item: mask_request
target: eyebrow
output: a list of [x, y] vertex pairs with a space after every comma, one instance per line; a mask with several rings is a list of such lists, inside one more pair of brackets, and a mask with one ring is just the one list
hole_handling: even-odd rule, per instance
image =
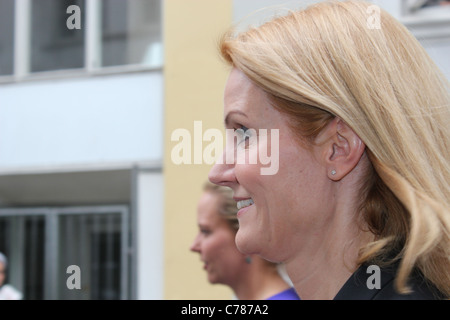
[[198, 227], [201, 229], [209, 229], [212, 227], [208, 224], [200, 223], [198, 223]]
[[249, 117], [243, 112], [238, 110], [232, 110], [234, 111], [230, 111], [226, 116], [224, 121], [225, 125], [225, 126], [229, 126], [230, 121], [230, 117], [234, 114], [238, 114], [243, 116], [247, 118]]

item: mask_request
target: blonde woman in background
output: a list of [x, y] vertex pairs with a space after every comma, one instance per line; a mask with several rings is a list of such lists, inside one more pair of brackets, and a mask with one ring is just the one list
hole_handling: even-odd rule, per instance
[[210, 283], [228, 285], [232, 290], [236, 298], [240, 300], [295, 300], [299, 299], [294, 289], [279, 273], [278, 265], [267, 261], [258, 256], [245, 255], [238, 251], [235, 242], [235, 236], [239, 226], [236, 215], [238, 210], [232, 196], [232, 189], [206, 183], [201, 197], [198, 203], [198, 209], [197, 213], [199, 232], [191, 246], [191, 251], [199, 253]]
[[[250, 157], [266, 145], [269, 150], [279, 150], [279, 171], [272, 175], [261, 175], [262, 163], [250, 164], [240, 161], [216, 163], [208, 176], [213, 183], [233, 188], [235, 200], [243, 207], [238, 213], [240, 226], [236, 239], [239, 250], [247, 254], [258, 254], [268, 260], [285, 263], [287, 272], [302, 299], [439, 299], [450, 297], [450, 102], [448, 82], [420, 44], [405, 27], [384, 11], [379, 9], [379, 27], [373, 28], [368, 22], [373, 4], [360, 1], [331, 1], [317, 4], [274, 19], [260, 26], [235, 35], [230, 31], [223, 38], [220, 45], [222, 55], [232, 68], [225, 90], [224, 113], [226, 128], [247, 132], [236, 146], [226, 146], [223, 156], [235, 151], [236, 158], [245, 155]], [[279, 141], [272, 141], [255, 135], [260, 129], [279, 130]]]

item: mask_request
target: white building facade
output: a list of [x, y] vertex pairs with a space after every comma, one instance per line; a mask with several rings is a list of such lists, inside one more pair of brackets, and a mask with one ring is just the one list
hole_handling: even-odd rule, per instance
[[[162, 299], [162, 259], [153, 259], [162, 256], [163, 203], [162, 186], [163, 119], [162, 4], [160, 0], [109, 1], [93, 0], [66, 1], [62, 0], [0, 0], [0, 152], [0, 249], [10, 258], [9, 282], [23, 292], [26, 299]], [[66, 282], [72, 274], [67, 272], [70, 265], [80, 266], [81, 290], [70, 290]], [[152, 287], [139, 287], [138, 278], [152, 283]], [[145, 243], [145, 249], [138, 243]]]
[[[26, 299], [163, 299], [164, 250], [163, 237], [164, 205], [163, 182], [164, 100], [164, 72], [162, 30], [163, 0], [0, 0], [0, 248], [10, 259], [9, 282], [23, 292]], [[450, 78], [450, 6], [442, 6], [432, 1], [377, 0], [372, 3], [387, 10], [411, 29], [446, 75]], [[233, 0], [233, 19], [244, 28], [286, 8], [294, 9], [315, 1]], [[80, 267], [80, 278], [82, 290], [71, 290], [67, 280], [72, 280], [69, 266]]]

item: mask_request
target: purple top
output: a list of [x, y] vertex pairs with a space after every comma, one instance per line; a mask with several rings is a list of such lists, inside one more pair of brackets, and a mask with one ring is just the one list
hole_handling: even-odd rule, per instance
[[293, 287], [279, 293], [272, 296], [267, 299], [268, 300], [300, 300], [300, 298], [297, 294], [294, 288]]

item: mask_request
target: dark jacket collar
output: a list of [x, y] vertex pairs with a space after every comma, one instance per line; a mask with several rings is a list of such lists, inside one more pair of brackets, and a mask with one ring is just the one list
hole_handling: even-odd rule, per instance
[[375, 272], [368, 267], [371, 266], [366, 264], [359, 267], [346, 282], [335, 297], [334, 300], [414, 300], [418, 299], [421, 300], [444, 299], [444, 296], [424, 279], [418, 272], [413, 272], [408, 283], [413, 292], [408, 294], [401, 294], [395, 290], [394, 281], [398, 265], [388, 268], [380, 268], [379, 273], [380, 279], [379, 284], [379, 288], [370, 289]]

